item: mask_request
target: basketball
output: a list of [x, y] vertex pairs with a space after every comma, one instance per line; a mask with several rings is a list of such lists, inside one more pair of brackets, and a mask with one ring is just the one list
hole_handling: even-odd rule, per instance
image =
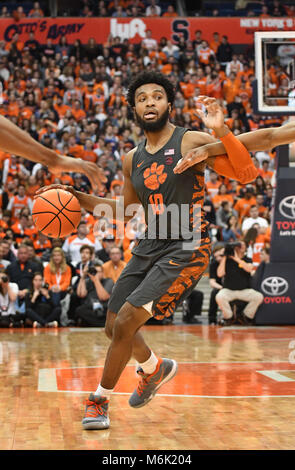
[[71, 234], [77, 227], [81, 218], [81, 209], [78, 199], [71, 193], [67, 191], [59, 189], [51, 189], [41, 194], [36, 198], [33, 206], [32, 215], [33, 221], [37, 229], [45, 235], [52, 238], [62, 238]]

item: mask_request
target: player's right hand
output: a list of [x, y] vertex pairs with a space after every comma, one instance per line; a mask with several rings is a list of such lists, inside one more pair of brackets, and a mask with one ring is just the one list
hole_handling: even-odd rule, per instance
[[37, 190], [34, 196], [34, 200], [35, 199], [40, 195], [45, 192], [52, 189], [60, 189], [69, 192], [78, 198], [77, 192], [72, 186], [59, 184], [51, 184], [53, 185], [45, 186]]

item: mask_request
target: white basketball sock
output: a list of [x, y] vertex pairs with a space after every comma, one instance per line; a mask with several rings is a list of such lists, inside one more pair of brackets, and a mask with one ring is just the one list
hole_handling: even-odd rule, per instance
[[113, 389], [111, 390], [103, 388], [99, 383], [99, 385], [97, 389], [94, 394], [96, 396], [100, 396], [105, 397], [109, 400], [113, 391]]
[[155, 370], [157, 366], [158, 362], [158, 359], [152, 351], [151, 350], [151, 354], [148, 360], [143, 363], [141, 363], [139, 364], [145, 374], [152, 374]]

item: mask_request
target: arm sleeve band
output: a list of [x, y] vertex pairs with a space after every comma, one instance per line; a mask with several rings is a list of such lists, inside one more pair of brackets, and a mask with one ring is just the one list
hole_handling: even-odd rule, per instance
[[214, 170], [221, 175], [226, 176], [232, 179], [236, 179], [243, 184], [251, 183], [258, 175], [258, 171], [254, 164], [248, 151], [244, 145], [230, 132], [228, 134], [220, 139], [226, 149], [227, 155], [217, 156], [214, 163]]

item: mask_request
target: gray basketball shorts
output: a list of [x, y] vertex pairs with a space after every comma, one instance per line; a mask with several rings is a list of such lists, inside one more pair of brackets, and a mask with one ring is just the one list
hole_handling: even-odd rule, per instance
[[133, 256], [122, 272], [113, 289], [108, 305], [108, 310], [117, 314], [126, 301], [136, 307], [144, 307], [155, 318], [160, 320], [173, 314], [178, 305], [192, 292], [198, 281], [208, 266], [211, 249], [211, 242], [209, 238], [204, 238], [196, 250], [183, 250], [183, 240], [152, 240], [142, 239], [133, 251]]

